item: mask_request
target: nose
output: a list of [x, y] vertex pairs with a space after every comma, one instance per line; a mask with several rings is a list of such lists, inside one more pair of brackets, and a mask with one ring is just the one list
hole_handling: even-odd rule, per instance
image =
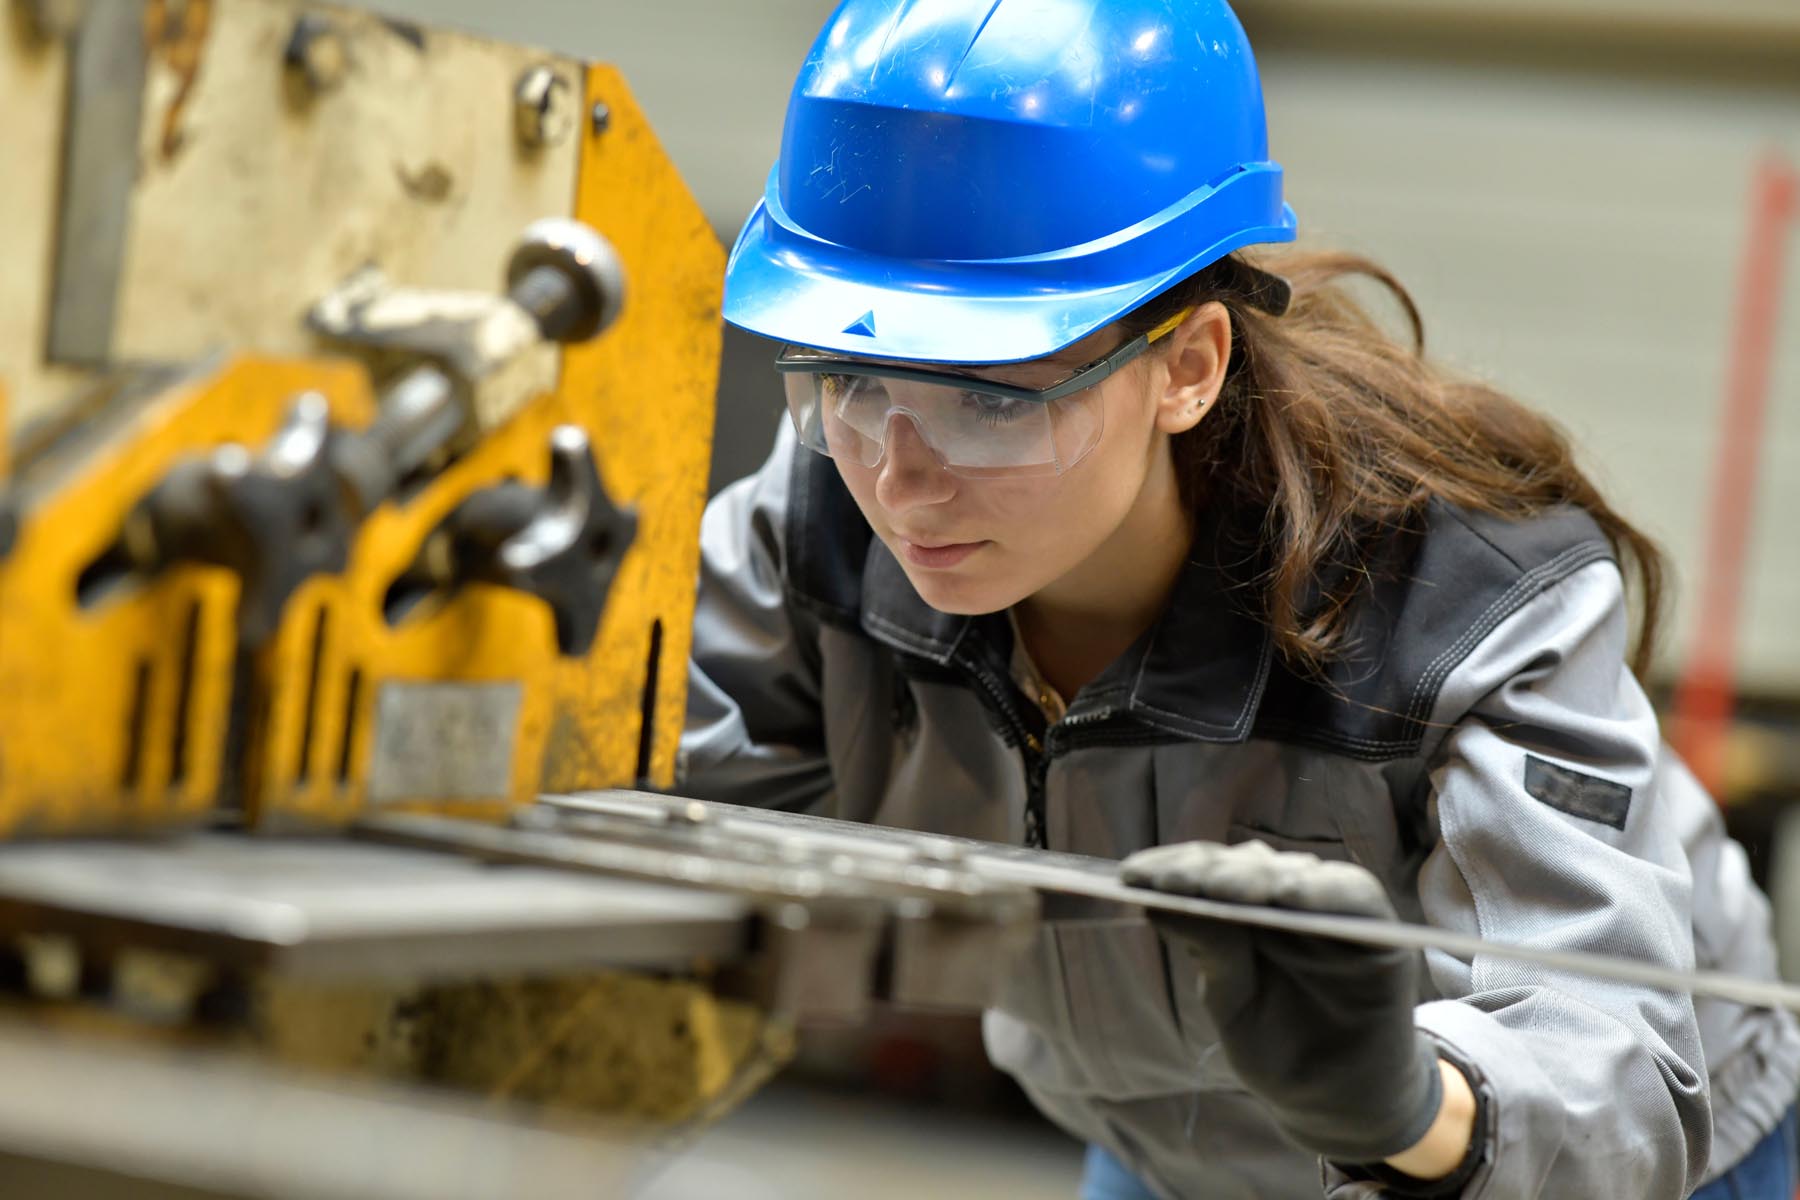
[[890, 512], [904, 512], [915, 508], [948, 500], [955, 492], [955, 477], [941, 465], [916, 424], [916, 419], [902, 412], [889, 414], [883, 456], [876, 482], [875, 495], [880, 504]]

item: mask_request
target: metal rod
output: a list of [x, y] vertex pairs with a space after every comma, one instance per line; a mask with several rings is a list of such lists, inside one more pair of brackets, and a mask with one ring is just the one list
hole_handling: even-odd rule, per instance
[[1089, 873], [1010, 860], [983, 862], [981, 873], [1038, 889], [1287, 932], [1388, 947], [1445, 951], [1465, 960], [1480, 956], [1508, 959], [1564, 972], [1699, 996], [1709, 996], [1753, 1006], [1785, 1008], [1800, 1014], [1800, 987], [1709, 971], [1683, 971], [1620, 956], [1492, 941], [1454, 931], [1402, 921], [1306, 912], [1180, 896], [1093, 877]]
[[[636, 817], [647, 832], [668, 829], [668, 812], [680, 812], [695, 828], [743, 836], [746, 843], [759, 832], [831, 836], [839, 854], [853, 838], [869, 843], [864, 852], [878, 859], [898, 844], [929, 848], [929, 858], [994, 885], [1012, 884], [1046, 894], [1081, 898], [1370, 945], [1441, 951], [1469, 960], [1482, 956], [1527, 963], [1554, 971], [1800, 1013], [1800, 986], [1709, 971], [1686, 971], [1615, 955], [1492, 941], [1468, 934], [1404, 921], [1307, 912], [1180, 896], [1121, 883], [1116, 861], [823, 818], [617, 790], [585, 796], [544, 796], [539, 809]], [[603, 871], [629, 857], [629, 852], [591, 853], [600, 843], [572, 828], [560, 834], [539, 826], [529, 834], [489, 827], [476, 834], [469, 826], [448, 818], [373, 816], [360, 823], [365, 835], [481, 852], [507, 845], [508, 859]], [[707, 887], [707, 880], [691, 877], [675, 881]]]

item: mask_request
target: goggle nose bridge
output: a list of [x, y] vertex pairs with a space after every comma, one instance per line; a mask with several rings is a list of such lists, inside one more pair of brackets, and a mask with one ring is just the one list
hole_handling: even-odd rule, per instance
[[941, 469], [951, 472], [952, 468], [945, 451], [937, 445], [931, 434], [929, 423], [915, 408], [902, 402], [890, 401], [882, 415], [879, 427], [879, 435], [871, 438], [866, 432], [861, 435], [876, 444], [877, 453], [873, 461], [865, 464], [870, 469], [880, 467], [888, 457], [891, 424], [896, 417], [903, 417], [910, 420], [918, 439]]

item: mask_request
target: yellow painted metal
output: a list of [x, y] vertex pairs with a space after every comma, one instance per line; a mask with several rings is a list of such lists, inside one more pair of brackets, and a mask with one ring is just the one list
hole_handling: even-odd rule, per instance
[[[97, 406], [4, 482], [26, 501], [19, 541], [0, 563], [0, 836], [141, 828], [207, 820], [235, 773], [250, 821], [267, 829], [344, 823], [369, 804], [380, 757], [467, 753], [504, 756], [503, 786], [414, 794], [387, 784], [379, 802], [493, 819], [545, 792], [672, 781], [682, 714], [719, 352], [723, 251], [617, 71], [464, 39], [433, 39], [432, 81], [456, 69], [477, 83], [446, 110], [439, 90], [407, 85], [414, 52], [376, 17], [282, 0], [233, 0], [200, 6], [181, 43], [155, 41], [118, 343], [160, 361], [223, 343], [240, 355], [129, 401]], [[238, 581], [225, 570], [190, 565], [84, 597], [84, 574], [120, 534], [127, 514], [180, 460], [230, 442], [261, 449], [299, 391], [324, 394], [336, 426], [352, 432], [371, 421], [379, 401], [362, 364], [313, 358], [294, 318], [352, 259], [375, 258], [408, 286], [470, 286], [460, 271], [500, 276], [498, 245], [521, 210], [581, 219], [609, 238], [624, 265], [629, 299], [617, 324], [534, 377], [551, 386], [416, 491], [382, 505], [356, 529], [344, 571], [304, 582], [239, 681], [243, 739], [231, 746]], [[516, 1099], [672, 1121], [703, 1118], [757, 1082], [790, 1052], [786, 1033], [750, 1007], [713, 997], [706, 983], [604, 973], [535, 981], [502, 978], [411, 990], [270, 988], [259, 994], [262, 1048], [278, 1057], [416, 1075]], [[617, 570], [593, 647], [577, 658], [559, 654], [551, 612], [540, 599], [494, 586], [468, 585], [390, 622], [387, 593], [447, 515], [473, 494], [507, 480], [546, 481], [551, 431], [565, 423], [585, 430], [612, 501], [636, 513], [636, 537]], [[298, 12], [327, 12], [363, 50], [354, 79], [297, 107], [259, 84], [273, 81], [282, 35]], [[579, 72], [583, 99], [575, 144], [526, 153], [513, 143], [508, 87], [527, 60]], [[384, 730], [384, 701], [430, 688], [457, 695], [487, 688], [516, 694], [516, 708], [476, 709], [507, 728]], [[260, 250], [265, 219], [300, 266], [243, 275], [240, 262], [198, 258], [217, 244]], [[28, 371], [24, 387], [38, 417], [70, 398], [63, 377]], [[448, 195], [419, 196], [396, 140], [444, 179]], [[39, 278], [8, 292], [1, 335], [45, 293]], [[245, 236], [222, 238], [208, 212], [226, 213]], [[213, 287], [212, 270], [250, 297], [242, 303]], [[336, 120], [351, 103], [386, 120]], [[193, 990], [194, 979], [175, 971], [171, 988]], [[388, 186], [391, 159], [408, 199]]]
[[606, 453], [607, 484], [639, 510], [638, 540], [616, 583], [602, 638], [586, 669], [564, 664], [541, 783], [545, 791], [564, 792], [631, 781], [642, 729], [639, 714], [653, 626], [661, 631], [646, 779], [655, 786], [672, 787], [685, 695], [699, 550], [699, 523], [706, 501], [721, 334], [724, 252], [616, 69], [596, 65], [588, 74], [586, 105], [604, 104], [611, 116], [604, 134], [592, 134], [579, 177], [576, 216], [604, 232], [621, 251], [632, 291], [625, 315], [612, 334], [566, 353], [560, 401], [573, 413], [591, 405], [592, 433]]
[[258, 446], [274, 432], [291, 398], [308, 389], [327, 395], [335, 418], [351, 426], [367, 422], [372, 410], [365, 375], [353, 364], [244, 358], [161, 391], [119, 415], [109, 428], [80, 429], [74, 443], [15, 466], [24, 513], [16, 546], [0, 564], [0, 834], [136, 827], [197, 819], [211, 809], [217, 794], [232, 672], [237, 584], [228, 573], [210, 568], [179, 568], [145, 584], [129, 584], [85, 608], [76, 595], [79, 580], [118, 535], [126, 513], [180, 458], [226, 441]]
[[[252, 654], [242, 744], [242, 798], [252, 821], [270, 827], [343, 823], [369, 803], [378, 763], [464, 754], [473, 780], [499, 773], [502, 785], [426, 786], [404, 768], [376, 797], [382, 803], [493, 819], [544, 792], [638, 784], [671, 785], [681, 720], [719, 349], [723, 251], [616, 70], [586, 67], [582, 114], [604, 104], [609, 120], [578, 123], [579, 164], [562, 212], [594, 226], [616, 246], [629, 294], [622, 318], [597, 341], [564, 350], [554, 384], [415, 493], [379, 507], [357, 530], [345, 572], [308, 581], [290, 598], [275, 634]], [[76, 599], [77, 580], [119, 533], [125, 513], [181, 458], [233, 440], [256, 450], [274, 431], [290, 398], [305, 387], [328, 395], [338, 424], [353, 429], [369, 420], [375, 403], [365, 373], [350, 363], [245, 357], [149, 399], [104, 430], [77, 427], [62, 458], [28, 467], [28, 510], [18, 546], [0, 566], [0, 835], [193, 820], [218, 800], [234, 663], [236, 580], [214, 568], [178, 568], [86, 608]], [[552, 429], [568, 422], [586, 430], [609, 495], [636, 513], [637, 534], [616, 575], [593, 647], [579, 658], [558, 653], [550, 609], [537, 598], [493, 586], [469, 585], [390, 623], [385, 597], [445, 516], [473, 493], [506, 480], [545, 481]], [[414, 720], [409, 737], [393, 738], [377, 716], [420, 689], [516, 691], [516, 707], [476, 714], [511, 726], [474, 731]], [[260, 185], [224, 171], [217, 180], [224, 193]], [[246, 15], [276, 11], [259, 2]]]
[[[270, 825], [341, 823], [363, 807], [377, 744], [377, 704], [385, 684], [520, 685], [520, 700], [511, 739], [510, 793], [481, 797], [404, 796], [393, 804], [491, 818], [542, 793], [637, 783], [652, 641], [658, 642], [646, 778], [669, 786], [681, 721], [718, 360], [723, 251], [616, 70], [595, 66], [588, 75], [587, 106], [604, 102], [611, 116], [603, 131], [588, 126], [573, 215], [605, 233], [623, 260], [630, 296], [620, 321], [596, 342], [566, 350], [558, 391], [530, 404], [409, 503], [380, 509], [364, 527], [344, 577], [319, 581], [292, 607], [271, 650], [268, 738], [254, 816]], [[564, 422], [588, 431], [607, 492], [638, 515], [637, 536], [615, 577], [598, 638], [583, 658], [559, 656], [549, 609], [534, 598], [495, 587], [473, 585], [393, 626], [382, 615], [386, 591], [417, 555], [428, 533], [469, 493], [509, 477], [540, 484], [547, 475], [549, 432]]]

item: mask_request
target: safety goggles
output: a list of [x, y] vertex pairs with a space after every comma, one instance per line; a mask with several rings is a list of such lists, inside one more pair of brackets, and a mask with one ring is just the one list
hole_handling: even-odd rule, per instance
[[883, 460], [895, 416], [909, 419], [942, 468], [963, 477], [1060, 474], [1077, 464], [1096, 445], [1104, 425], [1099, 385], [1177, 327], [1193, 309], [1186, 309], [1089, 364], [1072, 369], [1042, 360], [983, 369], [979, 375], [926, 369], [914, 365], [853, 358], [796, 346], [785, 346], [774, 365], [783, 375], [789, 411], [801, 443], [822, 454], [873, 469]]

